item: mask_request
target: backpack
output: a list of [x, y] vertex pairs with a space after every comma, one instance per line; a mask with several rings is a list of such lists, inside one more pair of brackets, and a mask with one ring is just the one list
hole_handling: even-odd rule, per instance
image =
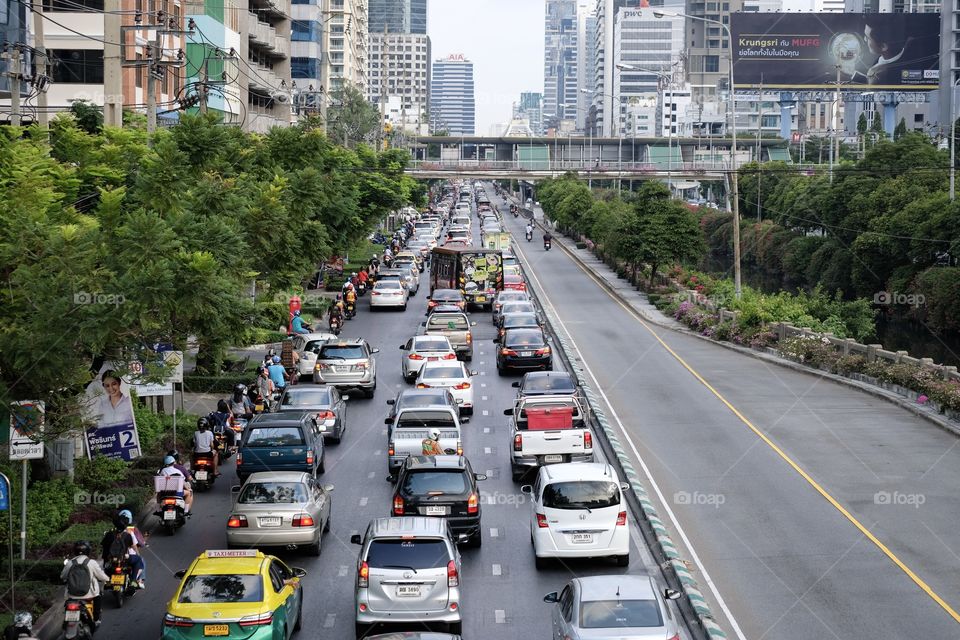
[[119, 531], [114, 533], [114, 537], [108, 548], [108, 553], [111, 558], [124, 558], [127, 554], [130, 544], [129, 536], [126, 531]]
[[74, 558], [71, 562], [71, 566], [67, 574], [66, 583], [68, 596], [75, 597], [84, 597], [89, 593], [92, 583], [90, 572], [87, 566], [90, 561], [88, 556], [82, 563], [78, 563]]

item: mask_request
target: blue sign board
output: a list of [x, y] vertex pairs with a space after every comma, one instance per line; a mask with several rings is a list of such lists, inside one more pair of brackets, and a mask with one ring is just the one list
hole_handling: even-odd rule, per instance
[[110, 458], [132, 461], [140, 456], [140, 445], [135, 425], [131, 423], [110, 425], [89, 429], [86, 433], [88, 452], [91, 458], [100, 455]]
[[4, 476], [0, 476], [0, 511], [7, 511], [10, 507], [10, 488], [6, 479]]

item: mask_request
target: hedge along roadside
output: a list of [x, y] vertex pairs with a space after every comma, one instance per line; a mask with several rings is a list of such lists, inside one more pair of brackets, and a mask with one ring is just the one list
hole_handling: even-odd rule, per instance
[[[697, 581], [687, 568], [650, 498], [648, 493], [613, 427], [602, 408], [601, 400], [584, 377], [584, 371], [573, 364], [577, 358], [572, 347], [557, 329], [559, 323], [550, 309], [540, 304], [547, 322], [549, 332], [560, 347], [558, 352], [566, 368], [576, 379], [583, 391], [588, 404], [588, 420], [594, 433], [602, 436], [599, 440], [608, 459], [619, 468], [620, 475], [628, 481], [632, 490], [626, 493], [632, 512], [641, 525], [640, 530], [648, 547], [660, 566], [663, 577], [670, 586], [683, 592], [687, 598], [679, 602], [680, 611], [691, 631], [699, 631], [701, 636], [713, 640], [727, 639], [727, 635], [716, 621]], [[529, 277], [525, 277], [527, 289], [539, 302], [534, 283]], [[521, 262], [521, 268], [526, 275], [526, 268]]]

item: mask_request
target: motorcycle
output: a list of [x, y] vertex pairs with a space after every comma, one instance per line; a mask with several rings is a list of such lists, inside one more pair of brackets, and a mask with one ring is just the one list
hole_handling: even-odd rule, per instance
[[64, 605], [63, 637], [68, 640], [90, 640], [96, 627], [93, 615], [93, 604], [92, 600], [72, 598], [67, 598]]
[[355, 302], [347, 301], [345, 304], [345, 316], [347, 320], [352, 319], [356, 314], [356, 307]]
[[525, 233], [526, 240], [529, 242], [532, 241], [533, 236], [533, 232], [529, 230]]
[[359, 281], [356, 287], [358, 296], [363, 296], [366, 292], [367, 289], [365, 281]]
[[[153, 514], [160, 518], [160, 525], [171, 535], [175, 534], [177, 529], [183, 526], [186, 522], [185, 502], [183, 496], [183, 478], [179, 476], [155, 476], [154, 480], [158, 510]], [[200, 481], [197, 475], [200, 471], [195, 471], [194, 476], [196, 480]], [[208, 481], [208, 477], [204, 474], [203, 481]], [[209, 473], [212, 475], [212, 461]]]
[[126, 556], [123, 557], [112, 558], [108, 561], [105, 568], [106, 572], [110, 578], [109, 584], [107, 588], [112, 592], [117, 608], [122, 608], [125, 600], [135, 594], [139, 590], [133, 578], [133, 568], [130, 564]]
[[[228, 428], [234, 434], [238, 433], [233, 426], [233, 420], [231, 419], [227, 426], [220, 428], [214, 432], [215, 438], [215, 446], [218, 450], [221, 461], [227, 460], [233, 455], [233, 451], [230, 445], [231, 440], [227, 432]], [[238, 439], [234, 437], [232, 439], [235, 443]]]
[[[211, 488], [215, 480], [215, 475], [213, 471], [213, 455], [210, 453], [194, 453], [191, 458], [191, 472], [194, 478], [194, 487], [198, 492], [207, 490]], [[221, 443], [225, 443], [225, 436], [221, 430], [219, 433], [215, 434], [215, 445], [219, 450]]]
[[519, 212], [515, 210], [513, 212], [514, 217], [517, 218], [519, 217]]
[[334, 316], [330, 318], [329, 325], [330, 330], [334, 335], [339, 336], [342, 326], [342, 322], [338, 316]]
[[552, 241], [548, 238], [544, 238], [544, 247], [546, 251], [550, 251]]

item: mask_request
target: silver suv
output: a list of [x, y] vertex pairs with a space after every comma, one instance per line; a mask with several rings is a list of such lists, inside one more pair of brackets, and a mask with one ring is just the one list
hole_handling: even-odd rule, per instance
[[460, 582], [461, 559], [447, 521], [439, 518], [413, 516], [381, 518], [371, 521], [364, 536], [351, 535], [351, 542], [360, 545], [355, 595], [356, 637], [361, 639], [372, 625], [379, 623], [437, 623], [446, 625], [449, 633], [460, 635], [462, 627]]
[[376, 386], [376, 361], [372, 356], [380, 350], [372, 347], [362, 339], [329, 341], [321, 346], [317, 355], [313, 376], [314, 383], [335, 386], [340, 388], [359, 389], [369, 398], [374, 397]]

